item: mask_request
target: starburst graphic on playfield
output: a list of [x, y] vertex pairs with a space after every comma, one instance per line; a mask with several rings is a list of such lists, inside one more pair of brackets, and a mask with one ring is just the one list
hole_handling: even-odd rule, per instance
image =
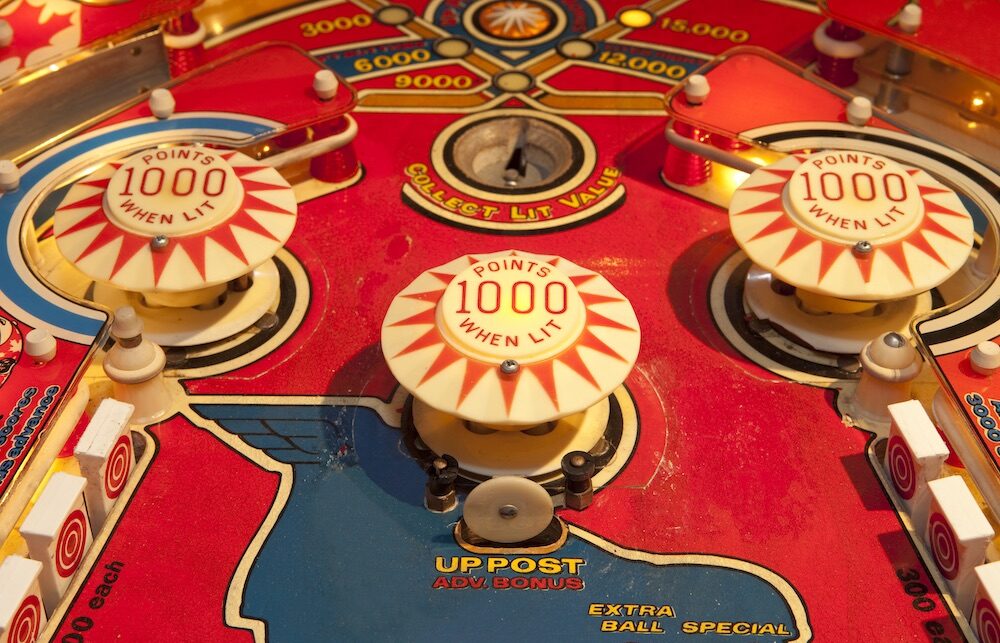
[[483, 9], [479, 19], [482, 27], [486, 32], [496, 37], [517, 40], [521, 40], [535, 37], [543, 33], [551, 24], [551, 17], [544, 7], [534, 2], [522, 1], [504, 1], [492, 3]]

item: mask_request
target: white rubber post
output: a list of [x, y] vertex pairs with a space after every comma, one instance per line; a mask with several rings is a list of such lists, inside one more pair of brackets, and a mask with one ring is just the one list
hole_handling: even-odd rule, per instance
[[47, 331], [43, 329], [37, 328], [28, 332], [24, 339], [23, 351], [37, 363], [48, 363], [55, 357], [57, 350], [57, 343], [54, 337]]
[[115, 399], [131, 404], [136, 408], [132, 420], [135, 424], [143, 424], [163, 416], [171, 406], [171, 397], [164, 381], [162, 373], [166, 363], [166, 357], [161, 347], [142, 337], [143, 322], [129, 305], [116, 310], [111, 332], [117, 343], [108, 351], [103, 364], [104, 370], [113, 384], [113, 395]]
[[161, 119], [166, 119], [173, 115], [176, 107], [176, 102], [170, 90], [163, 88], [157, 88], [150, 93], [149, 100], [149, 104], [151, 111], [156, 118]]
[[850, 414], [852, 418], [877, 427], [887, 427], [890, 421], [888, 405], [909, 400], [912, 380], [919, 374], [923, 364], [922, 359], [908, 339], [897, 333], [891, 332], [883, 334], [866, 344], [859, 356], [862, 367], [861, 379], [850, 401]]
[[863, 126], [868, 124], [872, 117], [873, 113], [871, 100], [865, 97], [857, 96], [849, 101], [846, 108], [846, 118], [849, 123], [856, 126]]
[[12, 44], [14, 36], [14, 32], [10, 22], [4, 19], [0, 19], [0, 48], [8, 47]]
[[922, 8], [916, 4], [911, 3], [904, 6], [899, 15], [897, 25], [900, 31], [909, 34], [913, 34], [917, 32], [922, 24]]
[[705, 76], [700, 74], [693, 74], [686, 79], [684, 86], [684, 94], [688, 103], [694, 105], [699, 105], [705, 102], [710, 92], [710, 87], [709, 82]]
[[1000, 345], [993, 341], [984, 341], [976, 345], [970, 352], [969, 358], [971, 367], [975, 372], [985, 376], [989, 376], [996, 372], [1000, 367]]
[[10, 192], [18, 189], [20, 181], [20, 172], [17, 166], [10, 160], [4, 159], [0, 161], [0, 192]]
[[313, 89], [317, 96], [322, 100], [331, 100], [336, 94], [339, 87], [339, 81], [334, 73], [328, 69], [323, 69], [315, 73], [313, 81]]

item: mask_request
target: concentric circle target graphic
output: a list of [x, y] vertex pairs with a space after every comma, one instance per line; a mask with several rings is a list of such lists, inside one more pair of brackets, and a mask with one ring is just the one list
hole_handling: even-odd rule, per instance
[[935, 513], [930, 516], [928, 531], [929, 539], [935, 559], [942, 574], [949, 580], [953, 580], [957, 577], [959, 569], [959, 549], [954, 533], [944, 517], [940, 513]]
[[13, 643], [34, 643], [38, 637], [41, 625], [42, 609], [37, 595], [30, 595], [22, 602], [11, 622], [9, 641]]
[[115, 500], [121, 493], [127, 481], [133, 463], [132, 444], [128, 435], [122, 435], [116, 443], [105, 465], [104, 490], [107, 497]]
[[889, 440], [887, 451], [887, 459], [894, 487], [902, 498], [908, 500], [912, 498], [916, 489], [916, 474], [912, 456], [904, 441], [897, 435], [893, 435]]
[[974, 609], [974, 614], [972, 619], [976, 632], [981, 643], [1000, 643], [1000, 617], [991, 601], [985, 598], [981, 598], [977, 600]]
[[87, 532], [86, 518], [82, 510], [78, 509], [73, 511], [64, 523], [59, 533], [55, 547], [55, 564], [57, 572], [63, 578], [71, 576], [77, 569], [81, 560], [86, 546]]
[[1000, 618], [993, 604], [988, 600], [984, 598], [977, 601], [974, 611], [975, 615], [973, 621], [975, 624], [977, 634], [981, 643], [1000, 643]]

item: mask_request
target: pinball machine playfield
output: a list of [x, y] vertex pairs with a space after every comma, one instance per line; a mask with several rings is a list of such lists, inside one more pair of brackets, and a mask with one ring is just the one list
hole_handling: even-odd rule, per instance
[[386, 641], [390, 640], [999, 641], [1000, 392], [991, 387], [1000, 359], [1000, 284], [996, 283], [1000, 140], [995, 104], [1000, 74], [989, 44], [1000, 10], [994, 2], [796, 1], [323, 0], [306, 2], [0, 0], [0, 305], [0, 641]]

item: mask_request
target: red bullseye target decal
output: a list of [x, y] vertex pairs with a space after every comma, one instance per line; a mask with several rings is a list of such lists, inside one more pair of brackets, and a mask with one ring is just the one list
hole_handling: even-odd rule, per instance
[[977, 601], [974, 611], [975, 615], [973, 619], [979, 640], [983, 643], [1000, 643], [1000, 619], [994, 606], [989, 600], [984, 598]]
[[954, 533], [944, 517], [938, 513], [933, 513], [929, 521], [928, 534], [934, 557], [942, 574], [949, 580], [953, 580], [957, 577], [959, 569], [959, 550]]
[[39, 600], [35, 594], [26, 598], [20, 606], [11, 623], [9, 641], [13, 643], [33, 643], [37, 640], [41, 623], [41, 608]]
[[910, 452], [903, 440], [898, 435], [893, 435], [889, 441], [887, 451], [887, 460], [893, 484], [900, 496], [904, 499], [908, 500], [912, 498], [916, 489], [916, 475], [913, 460]]
[[87, 534], [86, 518], [81, 510], [77, 509], [71, 513], [63, 525], [56, 542], [55, 553], [55, 564], [58, 574], [64, 578], [71, 576], [77, 569], [82, 558], [86, 544]]
[[978, 600], [975, 606], [973, 622], [974, 622], [977, 634], [981, 643], [1000, 643], [1000, 619], [994, 606], [989, 600], [983, 598]]
[[104, 486], [105, 493], [108, 498], [115, 499], [121, 494], [129, 475], [133, 460], [131, 440], [127, 434], [121, 436], [116, 443], [105, 465]]

